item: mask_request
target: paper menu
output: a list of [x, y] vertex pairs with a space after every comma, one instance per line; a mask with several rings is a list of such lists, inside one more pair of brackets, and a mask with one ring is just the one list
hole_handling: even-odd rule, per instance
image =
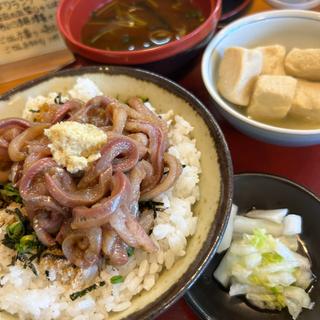
[[[69, 63], [73, 60], [73, 56], [67, 49], [58, 31], [55, 18], [56, 8], [58, 4], [58, 0], [0, 0], [0, 82], [5, 82], [14, 78], [26, 76], [33, 72], [38, 72], [55, 69], [64, 64]], [[23, 67], [23, 61], [27, 61], [27, 66], [32, 64], [32, 68], [27, 68]], [[20, 73], [16, 70], [12, 70], [13, 65], [20, 69]], [[33, 59], [41, 56], [43, 59]], [[55, 56], [58, 58], [55, 64]]]

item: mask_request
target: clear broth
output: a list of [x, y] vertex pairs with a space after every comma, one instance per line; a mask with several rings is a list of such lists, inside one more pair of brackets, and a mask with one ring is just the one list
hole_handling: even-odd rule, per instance
[[249, 118], [258, 122], [277, 127], [289, 129], [302, 130], [307, 130], [320, 129], [320, 124], [318, 121], [314, 121], [302, 118], [298, 119], [293, 117], [289, 115], [282, 119], [278, 120], [273, 120], [257, 119], [249, 117], [248, 117], [246, 108], [244, 108], [236, 106], [235, 110], [239, 112], [248, 118]]
[[81, 39], [83, 43], [89, 46], [104, 50], [125, 51], [145, 49], [163, 45], [171, 41], [177, 40], [196, 29], [205, 19], [203, 12], [194, 4], [193, 0], [114, 0], [107, 3], [93, 12], [91, 16], [81, 31]]

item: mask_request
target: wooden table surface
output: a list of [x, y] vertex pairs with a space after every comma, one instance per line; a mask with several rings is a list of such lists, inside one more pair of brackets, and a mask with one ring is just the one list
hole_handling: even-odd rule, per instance
[[[320, 196], [320, 181], [318, 171], [320, 164], [320, 146], [293, 148], [275, 146], [259, 142], [244, 135], [232, 127], [221, 118], [210, 99], [201, 79], [201, 72], [200, 67], [201, 57], [199, 57], [191, 69], [180, 79], [175, 79], [180, 84], [199, 98], [210, 110], [214, 114], [220, 125], [226, 137], [232, 156], [235, 173], [248, 172], [260, 172], [273, 174], [285, 177], [305, 186], [316, 194]], [[199, 319], [182, 298], [157, 318], [160, 320], [195, 320]], [[244, 14], [248, 14], [273, 9], [262, 0], [254, 0], [252, 4]], [[39, 74], [34, 76], [22, 79], [2, 85], [0, 85], [0, 94], [22, 83], [40, 76]], [[77, 58], [81, 63], [83, 65], [83, 60]], [[320, 6], [316, 9], [320, 12]]]

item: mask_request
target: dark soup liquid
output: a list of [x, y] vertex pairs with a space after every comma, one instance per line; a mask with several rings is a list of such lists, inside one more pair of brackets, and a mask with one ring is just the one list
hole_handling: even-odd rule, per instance
[[82, 29], [82, 42], [89, 46], [105, 50], [115, 50], [120, 51], [145, 49], [166, 44], [171, 41], [178, 39], [196, 29], [205, 19], [203, 14], [200, 9], [196, 7], [192, 0], [114, 0], [107, 3], [92, 13], [91, 17]]

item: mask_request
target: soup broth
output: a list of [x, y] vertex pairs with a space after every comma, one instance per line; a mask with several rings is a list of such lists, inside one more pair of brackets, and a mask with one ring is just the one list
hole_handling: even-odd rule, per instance
[[83, 43], [89, 46], [105, 50], [113, 50], [120, 51], [145, 49], [163, 45], [171, 41], [177, 40], [196, 29], [205, 19], [203, 12], [194, 4], [192, 0], [115, 0], [107, 3], [92, 13], [91, 17], [83, 27], [81, 37]]
[[246, 110], [247, 109], [236, 107], [235, 106], [235, 110], [241, 113], [245, 116], [253, 120], [266, 124], [277, 127], [290, 129], [301, 130], [308, 130], [319, 129], [320, 125], [319, 121], [313, 121], [309, 119], [300, 118], [300, 119], [295, 118], [290, 115], [287, 115], [284, 119], [276, 120], [268, 120], [254, 119], [250, 117], [248, 117]]

